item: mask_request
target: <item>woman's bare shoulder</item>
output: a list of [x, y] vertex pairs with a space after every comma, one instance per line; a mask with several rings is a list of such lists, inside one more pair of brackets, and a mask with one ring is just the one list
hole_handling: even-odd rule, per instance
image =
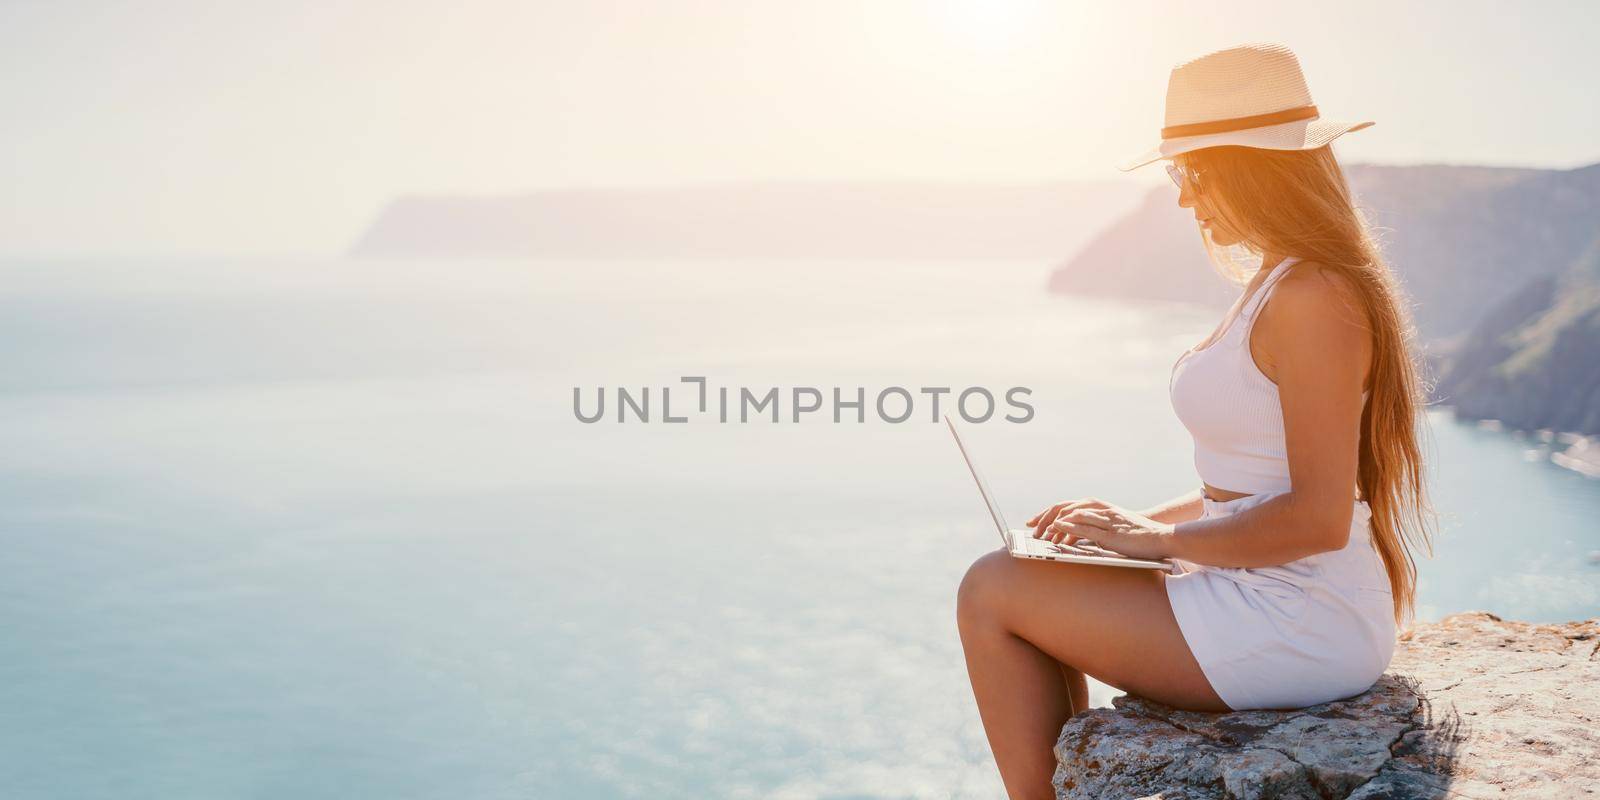
[[[1363, 330], [1368, 328], [1362, 296], [1352, 277], [1344, 271], [1330, 267], [1315, 261], [1299, 261], [1294, 264], [1279, 282], [1263, 316], [1291, 317], [1308, 322], [1319, 320], [1329, 323], [1338, 322]], [[1270, 308], [1278, 305], [1275, 314]]]
[[1257, 326], [1259, 334], [1253, 344], [1269, 366], [1307, 357], [1327, 365], [1330, 359], [1349, 362], [1350, 366], [1365, 365], [1372, 346], [1371, 332], [1357, 286], [1341, 271], [1313, 262], [1299, 262], [1281, 279], [1262, 311]]

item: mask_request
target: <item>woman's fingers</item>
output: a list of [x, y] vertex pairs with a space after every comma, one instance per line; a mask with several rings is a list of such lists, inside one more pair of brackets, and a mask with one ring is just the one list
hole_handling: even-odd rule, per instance
[[1054, 543], [1059, 544], [1065, 541], [1075, 541], [1077, 537], [1074, 533], [1075, 524], [1064, 516], [1057, 519], [1048, 529], [1045, 534], [1045, 538]]
[[1057, 506], [1041, 515], [1037, 523], [1034, 527], [1034, 534], [1035, 538], [1042, 538], [1046, 529], [1060, 516], [1060, 507]]
[[1064, 540], [1070, 543], [1087, 535], [1091, 536], [1095, 529], [1082, 523], [1072, 512], [1057, 517], [1047, 529], [1044, 536], [1054, 543], [1059, 544]]
[[1101, 512], [1091, 509], [1077, 509], [1058, 517], [1050, 528], [1057, 541], [1064, 535], [1071, 535], [1075, 539], [1080, 538], [1096, 541], [1104, 537], [1106, 533], [1114, 530], [1112, 520]]
[[1094, 498], [1087, 498], [1085, 499], [1062, 504], [1061, 514], [1070, 513], [1080, 511], [1105, 510], [1109, 510], [1113, 507], [1103, 501]]
[[1045, 538], [1049, 526], [1063, 515], [1082, 509], [1112, 509], [1111, 505], [1097, 498], [1090, 497], [1056, 504], [1026, 521], [1025, 525], [1032, 528], [1035, 538]]
[[1079, 508], [1066, 515], [1075, 523], [1099, 529], [1110, 529], [1111, 525], [1110, 515], [1095, 509]]
[[1042, 515], [1035, 527], [1035, 538], [1045, 538], [1047, 529], [1051, 524], [1076, 508], [1077, 502], [1066, 502], [1055, 505], [1048, 513]]
[[1034, 529], [1034, 538], [1042, 538], [1047, 527], [1057, 519], [1066, 504], [1056, 504], [1040, 514], [1034, 520], [1030, 520], [1030, 524]]
[[1062, 538], [1064, 532], [1060, 528], [1062, 522], [1058, 521], [1048, 526], [1042, 536], [1038, 537], [1050, 542], [1059, 544]]
[[1048, 514], [1058, 506], [1052, 506], [1029, 518], [1025, 523], [1025, 525], [1031, 527], [1036, 525], [1041, 518]]

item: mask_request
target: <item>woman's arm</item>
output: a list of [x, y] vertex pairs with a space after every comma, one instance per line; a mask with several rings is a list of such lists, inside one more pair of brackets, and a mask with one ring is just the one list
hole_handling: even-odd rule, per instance
[[[1216, 518], [1174, 524], [1165, 555], [1200, 564], [1223, 567], [1255, 567], [1279, 565], [1320, 553], [1342, 548], [1336, 521], [1322, 525], [1313, 523], [1312, 510], [1291, 491], [1239, 512]], [[1346, 503], [1342, 534], [1347, 538], [1352, 508]]]
[[1158, 522], [1169, 524], [1198, 520], [1203, 510], [1202, 493], [1201, 489], [1197, 489], [1139, 512], [1142, 515]]
[[[1113, 508], [1075, 507], [1048, 527], [1049, 537], [1080, 536], [1130, 556], [1147, 558], [1173, 556], [1195, 563], [1226, 567], [1255, 567], [1282, 564], [1322, 552], [1341, 549], [1347, 543], [1354, 505], [1363, 402], [1361, 392], [1371, 355], [1371, 340], [1350, 288], [1322, 270], [1298, 269], [1283, 278], [1255, 324], [1255, 358], [1264, 375], [1278, 385], [1292, 490], [1226, 517], [1170, 523]], [[1330, 292], [1344, 302], [1330, 302]]]

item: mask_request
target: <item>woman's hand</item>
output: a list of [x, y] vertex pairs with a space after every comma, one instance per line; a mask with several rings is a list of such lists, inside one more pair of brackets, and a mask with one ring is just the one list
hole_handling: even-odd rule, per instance
[[1026, 525], [1034, 529], [1034, 539], [1049, 539], [1055, 543], [1072, 544], [1077, 538], [1069, 534], [1061, 535], [1052, 535], [1046, 531], [1059, 517], [1080, 508], [1098, 508], [1102, 509], [1113, 508], [1111, 504], [1094, 497], [1088, 497], [1073, 501], [1067, 501], [1053, 505], [1027, 521]]
[[1105, 548], [1133, 558], [1158, 559], [1173, 555], [1174, 525], [1156, 521], [1128, 510], [1106, 504], [1096, 506], [1079, 506], [1057, 516], [1045, 529], [1045, 537], [1058, 543], [1065, 539], [1069, 544], [1080, 539], [1087, 539]]

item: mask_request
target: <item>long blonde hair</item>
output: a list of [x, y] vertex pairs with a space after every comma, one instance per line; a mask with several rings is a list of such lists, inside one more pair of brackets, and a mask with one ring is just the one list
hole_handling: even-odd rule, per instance
[[[1185, 153], [1177, 159], [1198, 174], [1199, 189], [1223, 223], [1241, 238], [1239, 247], [1256, 256], [1267, 253], [1299, 257], [1336, 273], [1355, 289], [1373, 342], [1369, 399], [1362, 413], [1357, 484], [1360, 496], [1371, 508], [1373, 537], [1391, 583], [1396, 623], [1403, 625], [1414, 614], [1416, 581], [1413, 547], [1432, 549], [1433, 512], [1427, 497], [1419, 432], [1427, 432], [1425, 409], [1428, 388], [1414, 354], [1415, 330], [1401, 291], [1360, 211], [1355, 207], [1345, 174], [1328, 146], [1302, 151], [1281, 151], [1223, 145]], [[1243, 280], [1237, 257], [1201, 232], [1213, 264], [1237, 283]]]

